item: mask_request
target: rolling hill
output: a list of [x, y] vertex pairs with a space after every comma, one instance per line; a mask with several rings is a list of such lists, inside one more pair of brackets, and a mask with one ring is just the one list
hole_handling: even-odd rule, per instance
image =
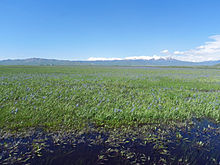
[[106, 60], [92, 61], [80, 61], [60, 60], [52, 59], [34, 58], [30, 58], [28, 59], [14, 59], [2, 60], [0, 61], [0, 65], [35, 65], [44, 66], [70, 65], [104, 65], [111, 66], [109, 65], [124, 66], [171, 66], [194, 66], [205, 65], [209, 66], [216, 65], [220, 65], [220, 60], [216, 61], [195, 62], [182, 61], [171, 58], [164, 59], [164, 58], [159, 59], [141, 60], [112, 60], [104, 61]]

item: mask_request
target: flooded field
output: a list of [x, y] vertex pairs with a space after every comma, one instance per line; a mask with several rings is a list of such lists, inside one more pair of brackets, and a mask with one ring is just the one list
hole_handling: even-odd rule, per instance
[[98, 131], [94, 128], [90, 128], [81, 132], [58, 133], [47, 133], [43, 131], [29, 131], [29, 134], [12, 137], [8, 134], [1, 138], [0, 148], [1, 160], [0, 158], [2, 164], [49, 164], [53, 165], [64, 164], [132, 164], [214, 164], [220, 164], [220, 130], [219, 126], [205, 119], [199, 120], [194, 119], [193, 122], [184, 124], [178, 127], [158, 126], [154, 129], [151, 127], [146, 126], [141, 128], [133, 128], [132, 130], [124, 131], [118, 129], [113, 131], [101, 130]]
[[84, 66], [70, 67], [43, 67], [21, 66], [5, 66], [0, 68], [1, 91], [0, 104], [1, 115], [0, 120], [0, 164], [220, 164], [220, 130], [219, 126], [220, 120], [220, 73], [218, 69], [209, 69], [141, 68], [99, 67]]

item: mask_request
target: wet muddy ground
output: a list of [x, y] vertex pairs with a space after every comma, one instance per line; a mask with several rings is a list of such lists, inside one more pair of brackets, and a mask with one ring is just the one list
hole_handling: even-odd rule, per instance
[[199, 120], [194, 119], [192, 122], [188, 122], [184, 124], [174, 125], [160, 125], [156, 124], [146, 125], [136, 128], [125, 128], [110, 130], [99, 128], [95, 128], [91, 126], [85, 130], [73, 132], [57, 132], [49, 133], [42, 130], [30, 130], [24, 133], [10, 134], [1, 130], [0, 143], [0, 164], [49, 164], [53, 165], [64, 164], [92, 164], [172, 164], [220, 164], [220, 130], [219, 125], [205, 119]]

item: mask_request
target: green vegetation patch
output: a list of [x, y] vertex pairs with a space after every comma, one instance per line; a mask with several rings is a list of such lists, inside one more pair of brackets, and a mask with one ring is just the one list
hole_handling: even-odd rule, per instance
[[208, 118], [218, 123], [220, 122], [220, 71], [217, 69], [201, 69], [179, 68], [157, 68], [109, 67], [82, 66], [64, 67], [10, 66], [0, 66], [0, 108], [1, 112], [0, 119], [0, 127], [5, 129], [18, 130], [28, 128], [42, 128], [51, 130], [70, 129], [74, 129], [78, 130], [88, 126], [112, 128], [127, 126], [131, 127], [156, 123], [164, 123], [188, 121], [194, 118]]

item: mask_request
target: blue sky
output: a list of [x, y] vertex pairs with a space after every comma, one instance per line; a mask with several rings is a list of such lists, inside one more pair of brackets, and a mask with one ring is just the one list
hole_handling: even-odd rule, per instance
[[97, 59], [95, 58], [106, 59], [147, 58], [152, 56], [157, 57], [173, 57], [182, 60], [195, 61], [216, 60], [220, 59], [220, 0], [0, 0], [0, 59], [33, 58], [31, 57], [62, 59], [75, 60]]

